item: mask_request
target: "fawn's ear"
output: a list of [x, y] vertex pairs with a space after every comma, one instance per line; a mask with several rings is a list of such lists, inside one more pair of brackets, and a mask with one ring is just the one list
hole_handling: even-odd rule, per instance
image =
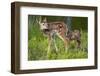
[[43, 22], [47, 22], [47, 18], [45, 17], [43, 21]]
[[41, 15], [39, 18], [36, 18], [36, 22], [40, 24], [42, 20], [42, 19]]

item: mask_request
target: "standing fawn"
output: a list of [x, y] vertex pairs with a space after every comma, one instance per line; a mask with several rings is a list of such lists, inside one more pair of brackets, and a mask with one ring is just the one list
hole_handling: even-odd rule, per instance
[[[62, 40], [64, 44], [65, 50], [67, 50], [68, 49], [68, 44], [70, 40], [73, 39], [73, 40], [78, 40], [78, 36], [79, 36], [78, 32], [75, 33], [75, 32], [68, 34], [68, 32], [69, 31], [67, 25], [64, 22], [50, 22], [48, 24], [47, 19], [45, 18], [43, 19], [43, 21], [42, 20], [41, 17], [40, 18], [38, 22], [40, 26], [40, 28], [45, 35], [47, 35], [48, 38], [48, 50], [47, 53], [49, 53], [51, 47], [51, 44], [52, 42], [54, 43], [54, 46], [56, 50], [57, 53], [58, 49], [55, 42], [55, 35], [57, 35]], [[80, 46], [80, 43], [77, 45]], [[67, 35], [68, 34], [68, 35]], [[76, 34], [77, 34], [77, 35]]]
[[81, 34], [79, 30], [75, 30], [73, 31], [69, 31], [67, 35], [68, 36], [66, 36], [69, 41], [75, 40], [77, 43], [77, 48], [80, 48], [81, 40]]
[[58, 49], [55, 42], [55, 35], [56, 35], [61, 39], [63, 40], [65, 48], [66, 50], [68, 47], [67, 48], [68, 44], [68, 38], [67, 40], [66, 35], [68, 31], [67, 25], [63, 22], [50, 22], [48, 23], [46, 18], [45, 17], [43, 21], [41, 21], [41, 17], [39, 21], [40, 29], [42, 30], [45, 35], [47, 35], [49, 44], [48, 47], [48, 51], [49, 53], [51, 46], [51, 44], [53, 41], [56, 51], [58, 51]]

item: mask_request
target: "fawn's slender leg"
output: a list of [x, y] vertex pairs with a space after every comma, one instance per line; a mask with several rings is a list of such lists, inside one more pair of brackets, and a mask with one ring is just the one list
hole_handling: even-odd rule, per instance
[[77, 48], [80, 48], [80, 44], [81, 44], [80, 40], [77, 40]]
[[66, 52], [68, 49], [68, 39], [65, 38], [67, 37], [63, 34], [58, 34], [59, 38], [63, 40]]
[[55, 41], [55, 34], [53, 37], [53, 40], [56, 51], [57, 53], [58, 49]]
[[65, 36], [63, 37], [62, 37], [64, 41], [65, 50], [67, 51], [68, 49], [68, 41]]
[[50, 34], [48, 37], [48, 45], [47, 56], [49, 54], [51, 46], [52, 40], [52, 38]]

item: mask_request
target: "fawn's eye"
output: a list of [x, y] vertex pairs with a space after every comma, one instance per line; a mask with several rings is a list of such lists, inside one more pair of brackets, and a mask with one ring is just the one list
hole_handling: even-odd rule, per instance
[[44, 24], [45, 23], [41, 24], [44, 25]]

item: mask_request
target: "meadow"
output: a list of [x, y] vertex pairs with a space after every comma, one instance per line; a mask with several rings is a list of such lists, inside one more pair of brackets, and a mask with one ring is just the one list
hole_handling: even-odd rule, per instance
[[56, 36], [55, 42], [56, 42], [58, 48], [58, 52], [56, 52], [54, 47], [52, 44], [51, 48], [52, 47], [49, 53], [48, 54], [47, 56], [48, 41], [47, 37], [43, 35], [43, 34], [40, 29], [38, 23], [33, 23], [35, 24], [30, 23], [27, 25], [31, 26], [28, 30], [28, 60], [49, 60], [64, 59], [79, 59], [88, 58], [88, 41], [87, 30], [83, 30], [82, 27], [80, 31], [81, 31], [81, 48], [76, 48], [76, 43], [75, 41], [71, 41], [68, 47], [68, 48], [67, 52], [64, 48], [64, 45], [62, 40]]

